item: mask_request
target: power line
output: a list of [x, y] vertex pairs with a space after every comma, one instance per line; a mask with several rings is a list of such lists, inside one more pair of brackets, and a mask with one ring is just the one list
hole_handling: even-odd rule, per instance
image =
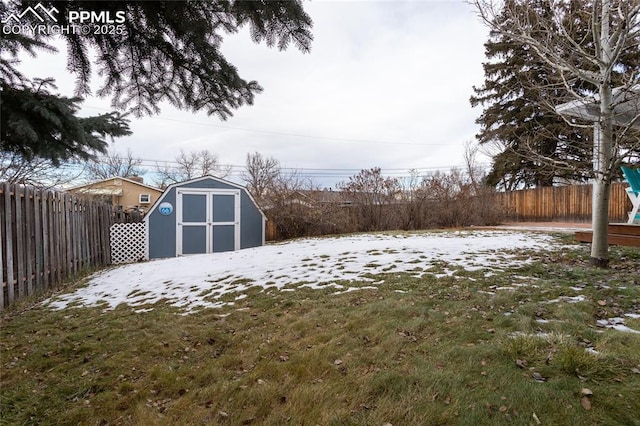
[[[225, 126], [209, 123], [157, 116], [152, 116], [148, 118], [187, 124], [191, 124], [224, 129], [277, 135], [298, 137], [327, 140], [342, 141], [357, 143], [374, 144], [397, 145], [424, 146], [424, 147], [433, 146], [446, 146], [450, 144], [446, 143], [421, 143], [409, 142], [385, 141], [347, 138], [327, 136], [322, 136], [296, 133], [259, 129], [255, 129], [231, 126]], [[89, 106], [84, 107], [97, 110], [110, 111], [109, 109]]]
[[[280, 167], [280, 170], [288, 172], [298, 172], [307, 175], [316, 175], [321, 177], [344, 176], [351, 176], [358, 173], [362, 170], [368, 168], [322, 168], [300, 167]], [[438, 171], [451, 170], [449, 169], [464, 167], [460, 165], [436, 166], [413, 168], [381, 168], [382, 172], [387, 175], [394, 175], [399, 174], [403, 176], [409, 176], [409, 172], [412, 170], [419, 174], [424, 173], [428, 174]], [[171, 168], [180, 168], [180, 163], [174, 160], [159, 160], [135, 158], [142, 161], [135, 165], [144, 168], [155, 168], [159, 166], [165, 166]], [[219, 164], [220, 169], [229, 169], [230, 174], [239, 174], [245, 171], [245, 165], [223, 164]], [[122, 160], [126, 160], [126, 157], [112, 156], [97, 156], [97, 160], [104, 160], [110, 158]]]

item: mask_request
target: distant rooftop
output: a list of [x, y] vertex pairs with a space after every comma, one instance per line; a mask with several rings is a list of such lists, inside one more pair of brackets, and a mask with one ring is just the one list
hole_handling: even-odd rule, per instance
[[[613, 89], [614, 118], [614, 124], [622, 126], [631, 126], [632, 128], [640, 130], [640, 84], [636, 84], [628, 88], [617, 88]], [[600, 114], [598, 100], [598, 96], [571, 101], [560, 105], [556, 107], [556, 111], [563, 116], [572, 117], [594, 122], [598, 121]]]

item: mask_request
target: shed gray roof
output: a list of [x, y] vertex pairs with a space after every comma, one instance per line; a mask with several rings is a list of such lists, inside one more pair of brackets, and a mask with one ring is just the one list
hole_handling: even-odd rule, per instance
[[224, 179], [209, 175], [204, 176], [180, 182], [174, 183], [165, 188], [162, 195], [159, 197], [150, 209], [146, 216], [148, 218], [163, 201], [165, 196], [170, 190], [174, 188], [183, 186], [195, 182], [205, 180], [214, 180], [238, 189], [245, 192], [251, 201], [256, 207], [264, 219], [266, 220], [266, 216], [260, 207], [247, 189], [243, 186], [233, 182]]

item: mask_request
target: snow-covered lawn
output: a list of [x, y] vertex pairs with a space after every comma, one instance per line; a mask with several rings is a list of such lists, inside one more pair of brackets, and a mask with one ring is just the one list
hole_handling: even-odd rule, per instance
[[332, 238], [307, 239], [232, 252], [187, 256], [121, 266], [98, 273], [91, 277], [87, 286], [44, 302], [55, 308], [64, 308], [72, 303], [90, 306], [106, 303], [110, 309], [122, 303], [139, 306], [163, 300], [170, 304], [190, 310], [194, 308], [222, 306], [221, 295], [234, 292], [239, 293], [250, 287], [272, 288], [290, 290], [302, 285], [314, 288], [333, 286], [337, 292], [350, 291], [349, 282], [370, 282], [369, 287], [383, 283], [375, 274], [407, 272], [417, 276], [425, 274], [443, 275], [452, 273], [456, 269], [493, 271], [528, 261], [514, 255], [512, 250], [527, 249], [538, 251], [551, 250], [559, 247], [553, 237], [545, 234], [503, 231], [463, 231], [444, 233], [378, 234], [363, 234]]

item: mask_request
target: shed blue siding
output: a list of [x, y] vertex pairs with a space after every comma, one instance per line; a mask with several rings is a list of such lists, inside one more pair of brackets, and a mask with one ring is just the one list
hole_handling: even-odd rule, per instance
[[241, 210], [240, 214], [241, 218], [241, 248], [257, 247], [263, 245], [264, 225], [263, 216], [261, 211], [257, 207], [246, 191], [241, 191]]
[[148, 246], [150, 259], [159, 258], [176, 257], [176, 195], [175, 188], [167, 191], [160, 197], [156, 203], [161, 202], [169, 202], [174, 206], [174, 210], [171, 215], [165, 216], [160, 214], [157, 208], [152, 210], [148, 217]]
[[[239, 244], [241, 249], [260, 246], [264, 243], [264, 216], [248, 193], [243, 187], [215, 178], [201, 178], [170, 186], [154, 205], [146, 219], [148, 228], [148, 251], [150, 259], [172, 257], [176, 257], [177, 227], [177, 189], [212, 189], [234, 190], [240, 192], [240, 239]], [[212, 227], [213, 252], [234, 250], [234, 225], [220, 225]], [[233, 220], [233, 203], [234, 197], [214, 194], [213, 220], [222, 222]], [[206, 245], [203, 241], [201, 229], [187, 229], [183, 234], [183, 242], [182, 247], [184, 254], [195, 253], [201, 253]], [[203, 217], [203, 211], [206, 207], [194, 196], [192, 201], [187, 194], [183, 194], [183, 219], [189, 218], [199, 222]], [[157, 206], [164, 202], [172, 203], [174, 209], [170, 215], [161, 215]]]

